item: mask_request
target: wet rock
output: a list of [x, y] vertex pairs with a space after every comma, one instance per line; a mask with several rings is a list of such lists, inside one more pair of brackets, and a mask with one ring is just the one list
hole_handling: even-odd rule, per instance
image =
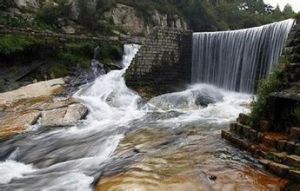
[[76, 125], [77, 122], [82, 119], [87, 115], [88, 111], [88, 110], [84, 105], [80, 104], [72, 104], [70, 106], [51, 110], [45, 111], [42, 112], [41, 125], [43, 127], [59, 127], [63, 126], [65, 127], [72, 126]]
[[63, 88], [64, 82], [62, 78], [58, 78], [60, 79], [57, 79], [46, 81], [36, 83], [25, 86], [13, 91], [2, 93], [0, 95], [0, 105], [8, 105], [21, 100], [27, 99], [31, 99], [39, 97], [48, 97], [56, 95], [62, 92]]
[[245, 125], [249, 125], [250, 121], [250, 116], [246, 114], [242, 113], [241, 114], [240, 113], [237, 121], [242, 124]]
[[13, 136], [23, 132], [27, 130], [30, 126], [31, 125], [35, 124], [38, 119], [39, 118], [41, 113], [38, 111], [33, 111], [25, 113], [17, 114], [10, 112], [0, 118], [0, 140], [7, 139]]
[[273, 162], [270, 162], [268, 166], [269, 170], [276, 174], [280, 176], [286, 176], [288, 174], [289, 168], [288, 166], [281, 164]]
[[213, 181], [214, 181], [218, 178], [216, 176], [212, 175], [208, 177], [210, 178], [209, 179]]
[[290, 130], [290, 134], [289, 135], [290, 139], [296, 141], [300, 141], [300, 128], [298, 127], [292, 127]]
[[296, 146], [294, 153], [295, 151], [295, 154], [300, 156], [300, 143], [297, 143]]
[[300, 171], [298, 170], [290, 170], [289, 173], [289, 175], [295, 180], [293, 181], [300, 182]]
[[277, 149], [280, 151], [285, 151], [287, 142], [287, 140], [279, 140], [277, 143]]
[[[232, 163], [227, 158], [215, 157], [216, 151], [221, 146], [212, 146], [216, 143], [215, 136], [204, 136], [202, 131], [198, 128], [189, 130], [185, 129], [181, 129], [182, 133], [174, 135], [169, 132], [165, 129], [147, 128], [147, 129], [130, 132], [120, 143], [116, 151], [118, 159], [129, 154], [134, 155], [135, 160], [130, 163], [123, 163], [121, 167], [120, 164], [110, 164], [113, 168], [106, 168], [96, 186], [96, 190], [106, 191], [113, 190], [127, 190], [131, 189], [153, 191], [163, 191], [167, 190], [172, 191], [185, 190], [189, 191], [210, 190], [281, 190], [286, 186], [287, 181], [264, 173], [252, 167], [245, 167], [245, 164], [239, 165], [237, 161]], [[175, 141], [164, 148], [164, 143], [171, 136], [176, 136], [171, 139], [178, 140], [182, 138], [186, 141]], [[141, 148], [149, 152], [142, 153], [135, 148]], [[132, 152], [125, 152], [128, 150], [139, 152], [139, 154]], [[231, 149], [228, 153], [232, 153]], [[189, 135], [188, 137], [183, 135]]]
[[296, 147], [296, 143], [292, 141], [288, 141], [286, 145], [286, 152], [289, 154], [291, 154], [295, 152]]
[[294, 155], [291, 155], [287, 156], [285, 163], [290, 166], [299, 167], [300, 167], [300, 156]]
[[266, 132], [269, 131], [270, 127], [270, 125], [269, 121], [265, 120], [261, 120], [260, 123], [260, 129], [262, 132]]
[[195, 96], [196, 97], [195, 102], [196, 105], [207, 106], [210, 104], [223, 101], [223, 95], [219, 92], [215, 90], [209, 89], [208, 88], [206, 89], [204, 88], [200, 90], [202, 91], [194, 91], [193, 93]]

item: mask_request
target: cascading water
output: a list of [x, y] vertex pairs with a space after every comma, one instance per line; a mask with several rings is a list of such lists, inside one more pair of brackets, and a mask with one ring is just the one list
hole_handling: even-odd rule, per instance
[[67, 129], [59, 129], [42, 132], [37, 131], [24, 137], [17, 137], [1, 144], [0, 151], [2, 154], [11, 152], [12, 149], [15, 149], [4, 162], [0, 162], [0, 190], [90, 190], [95, 177], [99, 176], [105, 162], [117, 147], [124, 134], [128, 122], [143, 116], [145, 112], [137, 109], [137, 102], [140, 97], [135, 93], [126, 87], [123, 76], [126, 70], [134, 56], [139, 49], [139, 45], [125, 45], [124, 50], [125, 54], [123, 60], [124, 69], [112, 71], [105, 75], [98, 77], [94, 83], [85, 86], [73, 96], [86, 104], [90, 111], [90, 113], [86, 120], [80, 125]]
[[[72, 191], [79, 191], [92, 190], [98, 182], [98, 178], [104, 179], [104, 188], [100, 186], [97, 190], [216, 190], [220, 187], [219, 183], [212, 181], [207, 181], [210, 173], [217, 174], [219, 180], [230, 183], [226, 188], [237, 188], [246, 187], [250, 190], [264, 190], [277, 184], [266, 181], [273, 178], [258, 171], [248, 170], [254, 163], [246, 159], [230, 146], [220, 139], [220, 130], [228, 126], [229, 121], [234, 120], [240, 112], [248, 112], [247, 104], [252, 100], [250, 95], [227, 91], [207, 84], [200, 84], [194, 85], [184, 91], [158, 96], [145, 103], [138, 94], [127, 88], [123, 76], [131, 61], [138, 50], [139, 45], [125, 45], [123, 62], [124, 70], [114, 70], [97, 78], [93, 83], [83, 86], [74, 96], [89, 108], [90, 112], [86, 120], [81, 121], [78, 125], [70, 128], [59, 128], [39, 129], [33, 128], [26, 133], [16, 136], [9, 140], [0, 142], [0, 190], [51, 191], [61, 190]], [[197, 188], [193, 188], [185, 182], [189, 180], [195, 180]], [[263, 185], [256, 180], [257, 175], [262, 178], [267, 185]], [[118, 179], [110, 181], [110, 177], [114, 178], [115, 174]], [[170, 187], [165, 185], [170, 183]]]
[[293, 19], [283, 21], [258, 27], [233, 31], [193, 33], [192, 83], [199, 83], [199, 82], [212, 84], [230, 90], [249, 93], [253, 93], [256, 85], [257, 79], [264, 78], [271, 70], [273, 65], [277, 63], [281, 54], [283, 46], [294, 23]]

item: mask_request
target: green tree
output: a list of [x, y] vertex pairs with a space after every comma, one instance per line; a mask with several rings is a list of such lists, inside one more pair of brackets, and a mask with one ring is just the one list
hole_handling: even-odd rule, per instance
[[283, 16], [287, 18], [291, 18], [291, 17], [295, 16], [295, 12], [293, 10], [292, 6], [290, 4], [286, 4], [282, 12]]

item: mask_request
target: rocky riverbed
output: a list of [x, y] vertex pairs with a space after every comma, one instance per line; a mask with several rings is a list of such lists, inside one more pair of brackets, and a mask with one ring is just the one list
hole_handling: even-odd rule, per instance
[[65, 89], [67, 85], [63, 79], [58, 79], [32, 84], [14, 91], [0, 94], [1, 107], [0, 176], [0, 190], [127, 190], [228, 190], [283, 190], [289, 182], [264, 171], [262, 166], [254, 158], [235, 148], [220, 137], [221, 130], [228, 128], [230, 122], [234, 120], [242, 112], [249, 112], [248, 104], [251, 100], [251, 95], [230, 92], [205, 84], [200, 84], [190, 87], [185, 91], [162, 95], [154, 98], [147, 102], [140, 97], [137, 93], [127, 88], [123, 76], [139, 46], [127, 44], [123, 61], [124, 69], [120, 70], [114, 70], [81, 87], [73, 96], [67, 96]]
[[4, 140], [16, 135], [27, 131], [37, 125], [41, 128], [74, 126], [78, 121], [86, 116], [88, 112], [87, 108], [71, 97], [64, 97], [60, 96], [64, 91], [64, 86], [66, 85], [63, 79], [56, 79], [37, 83], [22, 87], [16, 90], [0, 94], [0, 140]]

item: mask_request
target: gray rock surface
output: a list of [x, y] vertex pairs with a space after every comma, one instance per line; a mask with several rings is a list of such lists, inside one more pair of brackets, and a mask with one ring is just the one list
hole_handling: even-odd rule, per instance
[[88, 110], [84, 105], [80, 104], [73, 104], [66, 107], [64, 107], [56, 109], [45, 111], [42, 112], [41, 123], [41, 127], [65, 127], [72, 126], [76, 125], [77, 122], [82, 119], [87, 115], [88, 111]]

